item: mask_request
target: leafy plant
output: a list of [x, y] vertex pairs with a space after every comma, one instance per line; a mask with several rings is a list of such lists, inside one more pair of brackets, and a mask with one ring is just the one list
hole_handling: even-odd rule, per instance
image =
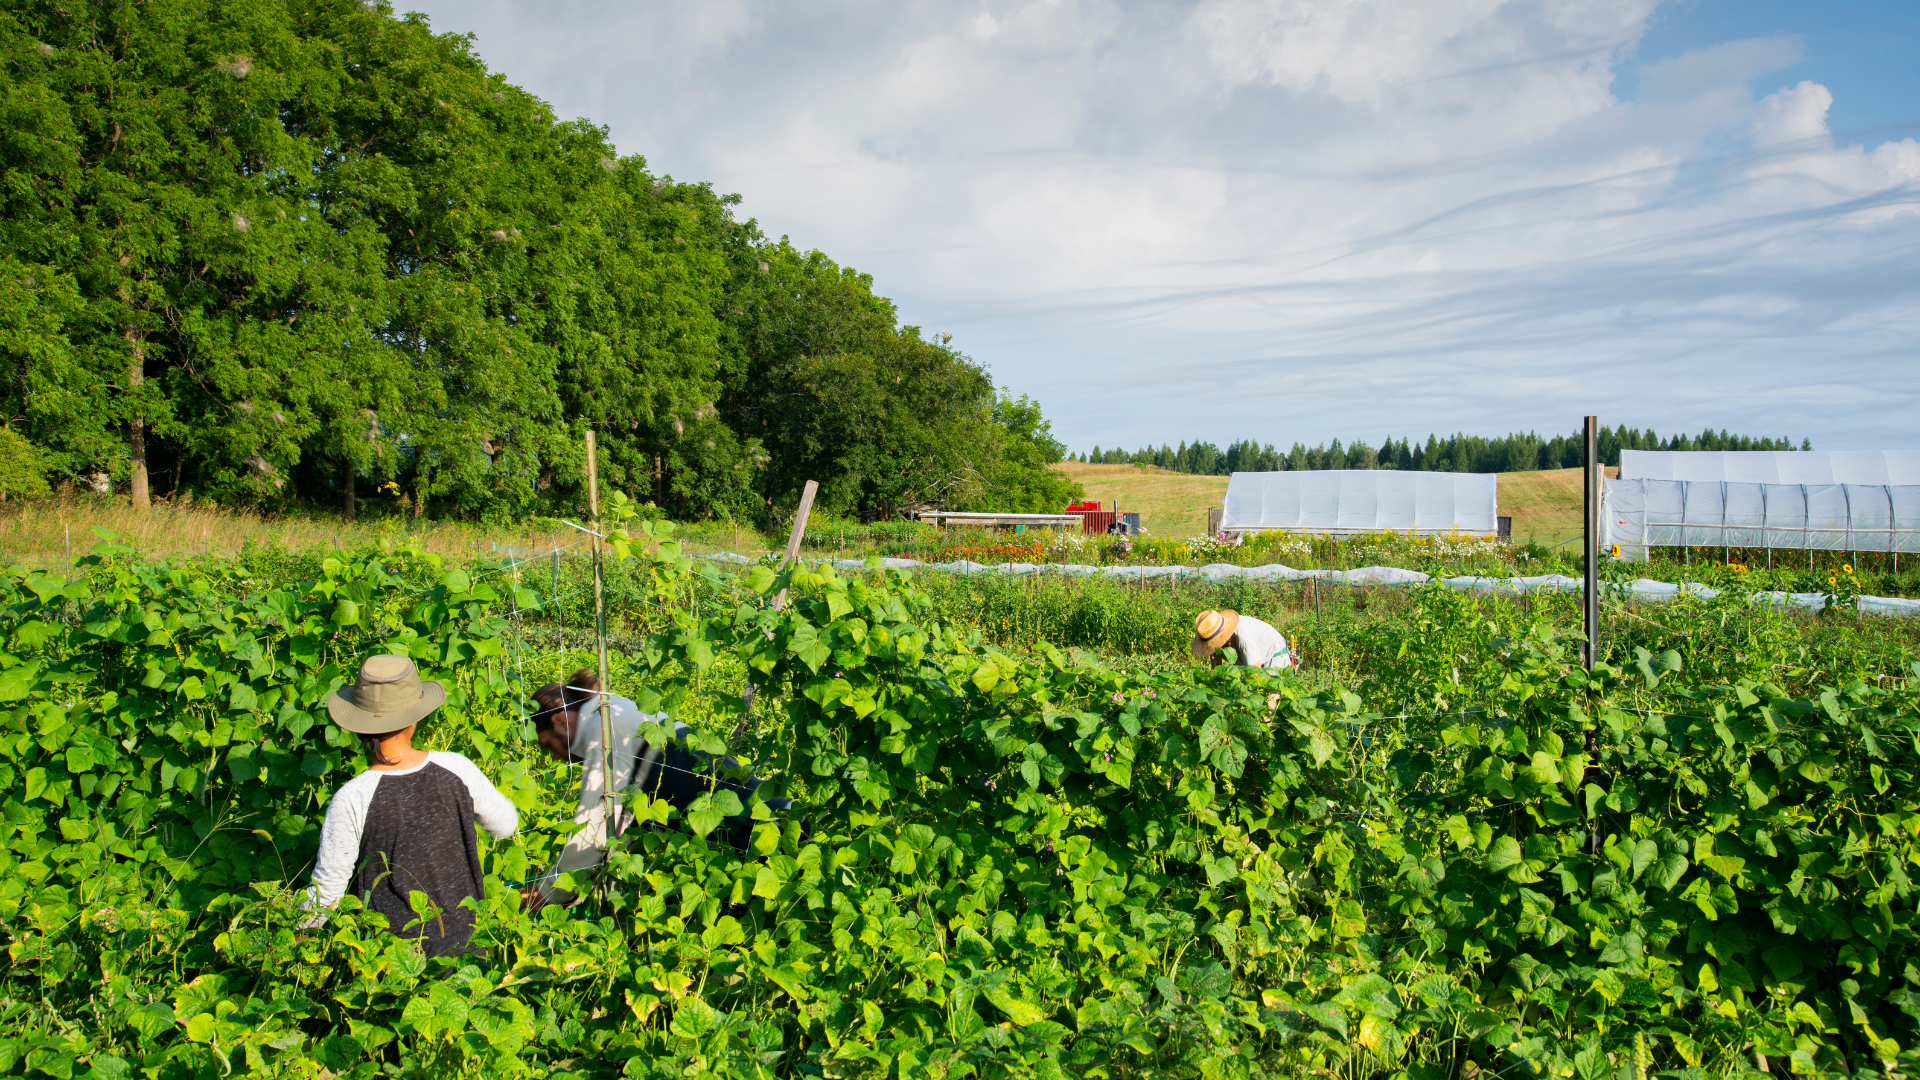
[[[614, 852], [587, 908], [525, 914], [509, 884], [546, 862], [571, 799], [564, 776], [536, 768], [519, 722], [512, 624], [538, 622], [550, 596], [504, 567], [462, 568], [400, 550], [331, 558], [314, 582], [277, 584], [142, 565], [121, 547], [101, 546], [74, 579], [19, 573], [5, 579], [6, 833], [0, 911], [10, 937], [0, 1061], [50, 1075], [218, 1076], [239, 1069], [315, 1075], [654, 1075], [1294, 1076], [1311, 1074], [1614, 1076], [1621, 1069], [1906, 1074], [1916, 1036], [1912, 888], [1920, 716], [1910, 678], [1786, 686], [1759, 651], [1736, 662], [1694, 637], [1716, 609], [1678, 608], [1680, 622], [1587, 675], [1550, 618], [1437, 589], [1419, 593], [1387, 623], [1354, 622], [1355, 691], [1241, 667], [1118, 670], [1045, 644], [1012, 653], [946, 621], [920, 582], [901, 572], [753, 568], [737, 580], [699, 574], [660, 533], [655, 555], [628, 547], [622, 603], [654, 614], [619, 683], [643, 705], [698, 724], [691, 748], [716, 754], [754, 686], [744, 755], [767, 782], [743, 800], [718, 786], [685, 812], [630, 794], [641, 828]], [[430, 962], [348, 900], [320, 932], [299, 933], [298, 891], [324, 800], [353, 762], [316, 707], [371, 648], [402, 649], [457, 691], [426, 734], [475, 757], [529, 813], [524, 837], [488, 849], [474, 956]]]

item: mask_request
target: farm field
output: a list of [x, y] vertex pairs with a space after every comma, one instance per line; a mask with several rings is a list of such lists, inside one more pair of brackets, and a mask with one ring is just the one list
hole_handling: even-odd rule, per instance
[[[1127, 465], [1097, 465], [1068, 462], [1053, 466], [1082, 484], [1089, 497], [1107, 503], [1117, 499], [1125, 509], [1140, 509], [1144, 526], [1154, 535], [1183, 537], [1198, 535], [1205, 530], [1208, 508], [1218, 506], [1227, 486], [1227, 477], [1189, 475], [1161, 469]], [[1579, 536], [1581, 529], [1581, 484], [1579, 468], [1497, 474], [1500, 513], [1512, 516], [1515, 543], [1536, 542], [1551, 546]], [[1608, 467], [1608, 476], [1618, 476], [1618, 467]]]
[[[567, 832], [572, 777], [534, 754], [523, 725], [525, 690], [587, 660], [582, 559], [505, 566], [404, 549], [171, 570], [109, 545], [63, 575], [9, 574], [2, 582], [0, 700], [15, 736], [0, 744], [11, 828], [0, 841], [0, 918], [13, 938], [0, 989], [9, 1070], [60, 1076], [893, 1076], [1502, 1076], [1743, 1075], [1758, 1066], [1852, 1080], [1906, 1074], [1919, 1027], [1905, 1009], [1919, 925], [1897, 870], [1918, 857], [1920, 695], [1911, 624], [1777, 612], [1733, 598], [1607, 609], [1604, 664], [1590, 677], [1569, 662], [1575, 600], [1236, 583], [1175, 589], [829, 570], [724, 576], [665, 542], [609, 565], [616, 690], [695, 727], [694, 746], [722, 750], [749, 678], [760, 696], [740, 754], [801, 809], [787, 818], [720, 791], [682, 810], [631, 797], [659, 827], [634, 834], [586, 906], [526, 915], [510, 885], [538, 874]], [[422, 730], [430, 747], [466, 753], [521, 807], [521, 834], [484, 845], [477, 955], [429, 961], [347, 901], [322, 931], [294, 931], [322, 806], [363, 763], [318, 707], [365, 653], [403, 650], [452, 692]], [[1274, 619], [1308, 662], [1300, 674], [1200, 668], [1183, 651], [1191, 610], [1224, 604]]]

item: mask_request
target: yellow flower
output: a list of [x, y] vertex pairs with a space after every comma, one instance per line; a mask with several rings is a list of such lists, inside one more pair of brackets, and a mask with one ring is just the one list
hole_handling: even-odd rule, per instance
[[1843, 564], [1842, 570], [1846, 573], [1850, 574], [1854, 573], [1853, 567], [1849, 564]]

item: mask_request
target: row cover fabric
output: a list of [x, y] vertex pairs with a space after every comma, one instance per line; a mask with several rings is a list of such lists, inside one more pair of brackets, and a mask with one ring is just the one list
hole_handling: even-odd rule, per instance
[[1497, 533], [1497, 477], [1493, 474], [1381, 470], [1305, 470], [1297, 471], [1232, 473], [1222, 504], [1221, 530], [1230, 532], [1276, 530], [1316, 533], [1343, 533], [1375, 531], [1488, 534]]
[[1603, 543], [1619, 545], [1621, 558], [1644, 560], [1650, 547], [1689, 546], [1920, 553], [1920, 485], [1778, 484], [1631, 479], [1607, 481], [1603, 490]]
[[1920, 485], [1920, 451], [1703, 451], [1691, 452], [1621, 450], [1620, 479], [1803, 485], [1853, 485], [1886, 486]]
[[[1422, 572], [1390, 567], [1365, 567], [1346, 571], [1294, 569], [1279, 563], [1247, 568], [1231, 564], [1211, 564], [1200, 567], [1174, 566], [1092, 566], [1081, 564], [979, 563], [966, 560], [932, 564], [910, 559], [887, 558], [878, 560], [883, 568], [932, 570], [963, 574], [1103, 576], [1132, 580], [1198, 578], [1208, 580], [1243, 579], [1269, 581], [1317, 579], [1347, 584], [1418, 584], [1436, 580]], [[1438, 579], [1441, 584], [1457, 591], [1498, 592], [1520, 595], [1549, 591], [1578, 591], [1582, 579], [1552, 574], [1504, 578], [1465, 576]], [[1721, 595], [1719, 591], [1696, 583], [1677, 584], [1638, 578], [1630, 583], [1604, 583], [1607, 592], [1634, 599], [1670, 599], [1684, 595], [1708, 599]], [[1900, 616], [1920, 616], [1920, 600], [1863, 596], [1858, 598], [1861, 612]], [[1754, 602], [1821, 610], [1827, 604], [1824, 593], [1756, 592]], [[757, 561], [732, 553], [716, 553], [702, 557], [743, 566]], [[866, 569], [866, 561], [853, 559], [811, 560], [847, 569]]]

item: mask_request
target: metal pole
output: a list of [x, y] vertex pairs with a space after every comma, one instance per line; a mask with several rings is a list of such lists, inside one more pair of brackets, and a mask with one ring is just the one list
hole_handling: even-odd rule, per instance
[[586, 434], [586, 467], [591, 533], [592, 566], [599, 690], [598, 704], [602, 743], [603, 793], [607, 843], [611, 845], [617, 800], [613, 785], [613, 733], [609, 684], [609, 667], [606, 637], [601, 530], [597, 476], [597, 458], [595, 434], [590, 428]]
[[1597, 416], [1588, 415], [1584, 420], [1585, 471], [1584, 475], [1585, 565], [1583, 588], [1583, 625], [1585, 636], [1582, 652], [1582, 664], [1591, 673], [1597, 658], [1599, 639], [1599, 623], [1597, 599], [1597, 564], [1599, 556], [1600, 497], [1603, 466], [1599, 460]]

